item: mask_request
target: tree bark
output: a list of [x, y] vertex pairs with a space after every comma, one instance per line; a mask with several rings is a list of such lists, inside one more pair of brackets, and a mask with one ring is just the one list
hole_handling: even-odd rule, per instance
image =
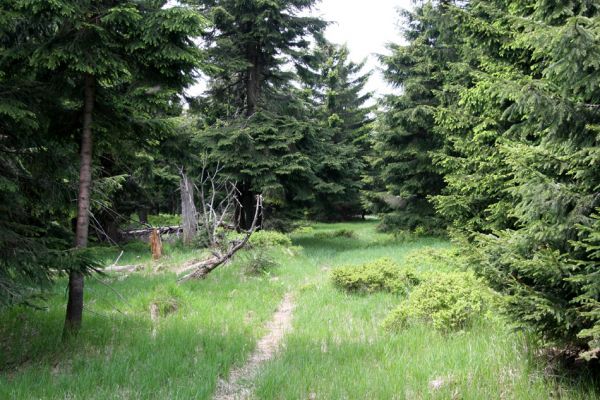
[[[84, 78], [84, 103], [83, 126], [81, 137], [79, 186], [78, 199], [78, 207], [75, 244], [75, 248], [86, 248], [88, 243], [89, 216], [92, 174], [92, 127], [95, 98], [95, 78], [87, 73]], [[84, 294], [84, 276], [82, 271], [74, 269], [69, 274], [68, 299], [65, 322], [63, 332], [63, 339], [75, 334], [79, 331], [82, 322]]]
[[183, 233], [182, 237], [184, 244], [189, 245], [191, 244], [197, 233], [198, 225], [198, 216], [194, 201], [194, 186], [190, 178], [182, 169], [180, 173], [181, 177], [180, 182], [181, 202], [182, 212], [181, 210]]
[[260, 67], [258, 64], [258, 55], [252, 55], [252, 66], [248, 70], [248, 76], [246, 80], [246, 116], [251, 117], [256, 111], [256, 107], [258, 103], [258, 99], [260, 95]]
[[[251, 228], [253, 221], [253, 217], [256, 211], [255, 200], [255, 195], [250, 188], [250, 186], [247, 182], [243, 182], [238, 189], [235, 217], [238, 231], [246, 231]], [[257, 226], [259, 229], [262, 225], [262, 211], [258, 214]]]
[[148, 208], [144, 207], [140, 207], [137, 212], [138, 213], [139, 221], [142, 224], [148, 224]]

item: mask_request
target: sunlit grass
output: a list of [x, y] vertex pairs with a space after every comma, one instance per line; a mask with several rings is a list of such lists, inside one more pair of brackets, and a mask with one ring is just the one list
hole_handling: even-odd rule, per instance
[[63, 398], [96, 399], [119, 398], [154, 398], [171, 399], [210, 398], [219, 376], [226, 376], [232, 365], [242, 363], [254, 347], [257, 340], [264, 332], [263, 327], [276, 308], [285, 290], [281, 285], [264, 278], [243, 277], [234, 266], [221, 269], [204, 281], [188, 283], [176, 289], [177, 310], [153, 323], [150, 316], [150, 304], [175, 285], [176, 276], [171, 273], [156, 275], [137, 273], [124, 279], [114, 276], [104, 284], [89, 278], [86, 288], [86, 310], [83, 328], [76, 340], [65, 345], [60, 341], [65, 302], [64, 285], [57, 285], [45, 312], [16, 307], [0, 316], [0, 399]]
[[[337, 265], [358, 264], [387, 256], [401, 265], [408, 253], [426, 247], [449, 247], [448, 241], [435, 238], [400, 240], [391, 235], [375, 232], [375, 223], [315, 224], [312, 230], [291, 235], [298, 251], [271, 251], [279, 266], [265, 275], [251, 276], [243, 274], [242, 258], [217, 270], [205, 280], [177, 286], [174, 272], [158, 272], [143, 244], [127, 247], [119, 264], [144, 264], [147, 268], [123, 278], [122, 274], [87, 279], [84, 328], [76, 340], [65, 345], [60, 340], [65, 302], [64, 281], [57, 285], [50, 297], [45, 311], [15, 308], [0, 314], [0, 399], [107, 399], [210, 399], [218, 379], [227, 376], [230, 369], [245, 362], [284, 294], [289, 291], [295, 294], [294, 328], [284, 340], [284, 347], [277, 357], [263, 366], [255, 383], [255, 398], [260, 399], [540, 399], [552, 398], [593, 399], [599, 397], [586, 379], [571, 381], [564, 377], [552, 377], [544, 372], [544, 365], [532, 355], [534, 350], [524, 333], [516, 333], [500, 318], [483, 319], [467, 332], [441, 334], [426, 326], [415, 326], [394, 334], [386, 333], [380, 326], [382, 320], [403, 298], [393, 294], [349, 295], [334, 288], [329, 279], [330, 270]], [[166, 258], [159, 262], [167, 270], [202, 254], [174, 246], [166, 248]], [[150, 305], [166, 300], [177, 305], [153, 322], [150, 313]], [[99, 249], [108, 265], [121, 253], [115, 248]], [[338, 230], [352, 230], [352, 237], [336, 235]]]

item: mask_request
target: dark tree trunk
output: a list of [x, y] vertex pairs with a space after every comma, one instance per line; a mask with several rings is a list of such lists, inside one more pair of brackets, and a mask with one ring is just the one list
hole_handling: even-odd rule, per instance
[[[251, 228], [255, 213], [256, 207], [255, 201], [256, 195], [250, 188], [249, 183], [243, 183], [238, 187], [239, 192], [237, 197], [238, 203], [236, 209], [236, 219], [239, 232], [240, 231], [246, 231]], [[257, 220], [257, 226], [259, 229], [262, 225], [263, 221], [262, 209]]]
[[106, 212], [101, 212], [96, 217], [100, 225], [100, 229], [97, 233], [99, 240], [114, 244], [119, 243], [122, 239], [120, 234], [119, 227], [119, 222], [112, 213]]
[[[89, 218], [92, 172], [92, 120], [95, 100], [95, 79], [92, 75], [86, 74], [84, 80], [84, 104], [83, 127], [81, 137], [79, 186], [78, 199], [78, 207], [75, 244], [76, 248], [87, 248], [89, 225]], [[78, 332], [81, 326], [83, 311], [84, 277], [82, 271], [74, 269], [69, 272], [68, 300], [63, 335], [66, 338]]]
[[148, 209], [145, 207], [140, 207], [137, 212], [138, 213], [139, 221], [142, 224], [148, 224]]
[[183, 232], [183, 244], [190, 245], [197, 233], [198, 225], [198, 216], [194, 201], [194, 188], [193, 183], [187, 174], [182, 169], [180, 174], [181, 176], [180, 183], [181, 205], [181, 212]]
[[[250, 117], [256, 112], [261, 90], [261, 79], [260, 48], [256, 45], [249, 45], [246, 56], [251, 65], [247, 70], [246, 83], [246, 96], [247, 102], [246, 107], [246, 116]], [[237, 222], [237, 231], [246, 231], [250, 229], [252, 224], [255, 210], [255, 194], [251, 189], [251, 183], [247, 181], [241, 184], [238, 188], [239, 192], [237, 198], [238, 202], [235, 212], [235, 218]], [[262, 226], [262, 211], [258, 221], [258, 227]]]

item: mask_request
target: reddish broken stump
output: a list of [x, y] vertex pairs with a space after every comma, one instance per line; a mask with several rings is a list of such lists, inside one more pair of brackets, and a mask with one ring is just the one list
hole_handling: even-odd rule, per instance
[[153, 229], [150, 238], [150, 243], [152, 254], [153, 259], [156, 260], [160, 259], [162, 255], [162, 241], [157, 229]]

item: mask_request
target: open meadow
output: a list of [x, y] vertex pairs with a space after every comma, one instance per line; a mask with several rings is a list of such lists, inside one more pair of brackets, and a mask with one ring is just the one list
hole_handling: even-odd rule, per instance
[[[450, 249], [451, 243], [437, 238], [400, 238], [376, 232], [374, 222], [319, 224], [292, 233], [293, 247], [270, 247], [265, 250], [277, 265], [261, 273], [248, 274], [249, 252], [242, 253], [231, 263], [216, 270], [205, 279], [178, 285], [175, 271], [187, 260], [199, 254], [168, 246], [165, 257], [159, 262], [150, 261], [146, 247], [134, 245], [122, 255], [125, 260], [146, 266], [140, 271], [99, 276], [87, 282], [85, 323], [75, 342], [65, 346], [60, 341], [64, 310], [64, 284], [56, 285], [42, 311], [18, 306], [0, 314], [0, 399], [192, 399], [212, 399], [221, 380], [226, 380], [231, 371], [247, 363], [260, 338], [268, 333], [268, 322], [286, 294], [290, 294], [294, 304], [290, 326], [274, 354], [256, 365], [250, 380], [237, 382], [250, 399], [537, 399], [591, 399], [599, 397], [587, 375], [572, 378], [549, 367], [525, 332], [515, 331], [491, 309], [466, 328], [444, 333], [423, 322], [394, 332], [382, 328], [382, 321], [406, 296], [393, 293], [347, 293], [332, 284], [331, 271], [339, 265], [357, 265], [385, 257], [402, 266], [408, 259], [419, 272], [444, 273], [450, 268], [443, 262], [421, 254]], [[121, 250], [103, 247], [107, 263], [111, 263]]]

